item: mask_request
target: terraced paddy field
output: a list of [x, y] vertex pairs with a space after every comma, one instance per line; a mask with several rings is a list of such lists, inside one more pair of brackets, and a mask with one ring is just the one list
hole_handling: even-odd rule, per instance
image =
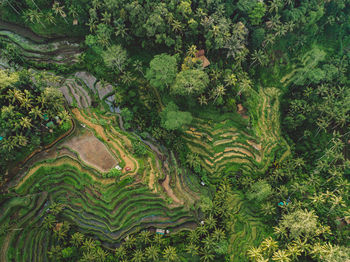
[[0, 40], [6, 43], [13, 45], [18, 53], [21, 54], [21, 59], [24, 60], [46, 63], [63, 64], [71, 64], [77, 62], [81, 51], [79, 44], [71, 39], [51, 39], [38, 36], [28, 29], [22, 28], [16, 25], [10, 23], [4, 22], [0, 20]]
[[251, 89], [252, 99], [257, 107], [250, 111], [250, 115], [251, 127], [248, 127], [248, 122], [241, 119], [237, 119], [237, 114], [227, 114], [223, 115], [218, 118], [213, 117], [203, 116], [194, 119], [189, 129], [183, 137], [187, 142], [189, 149], [200, 157], [202, 166], [210, 173], [222, 172], [226, 174], [240, 170], [244, 172], [251, 172], [253, 171], [264, 172], [269, 165], [274, 161], [282, 161], [289, 153], [289, 147], [280, 134], [279, 117], [279, 101], [277, 89], [272, 88], [268, 88], [257, 92]]
[[[101, 115], [88, 109], [79, 109], [75, 108], [71, 111], [79, 128], [74, 134], [57, 145], [51, 151], [43, 152], [36, 161], [29, 161], [29, 167], [23, 168], [15, 182], [9, 189], [8, 198], [3, 199], [0, 208], [1, 215], [0, 224], [6, 226], [5, 233], [0, 236], [1, 249], [0, 260], [5, 261], [40, 261], [48, 261], [47, 252], [50, 247], [56, 244], [57, 240], [52, 231], [45, 228], [45, 218], [50, 214], [49, 207], [53, 202], [62, 204], [64, 208], [59, 217], [59, 221], [67, 221], [73, 226], [78, 227], [81, 232], [87, 235], [92, 235], [101, 241], [106, 248], [113, 248], [128, 235], [142, 229], [157, 228], [165, 228], [173, 232], [193, 228], [197, 225], [194, 210], [190, 208], [199, 198], [199, 193], [192, 190], [194, 181], [185, 181], [185, 172], [178, 174], [172, 171], [158, 159], [157, 154], [147, 147], [147, 154], [143, 157], [138, 157], [133, 153], [132, 142], [139, 138], [131, 134], [121, 131], [115, 115]], [[120, 178], [104, 178], [103, 173], [115, 168], [116, 164], [124, 167]], [[168, 162], [174, 161], [171, 156]], [[130, 171], [126, 171], [125, 167], [129, 167]]]
[[252, 209], [251, 203], [244, 200], [243, 194], [237, 192], [231, 195], [227, 200], [230, 204], [230, 215], [231, 219], [227, 226], [229, 234], [228, 239], [230, 244], [229, 247], [230, 261], [241, 261], [239, 262], [249, 261], [247, 255], [247, 250], [253, 246], [255, 246], [261, 242], [266, 235], [265, 229], [267, 230], [266, 226], [260, 221], [259, 214], [256, 210]]

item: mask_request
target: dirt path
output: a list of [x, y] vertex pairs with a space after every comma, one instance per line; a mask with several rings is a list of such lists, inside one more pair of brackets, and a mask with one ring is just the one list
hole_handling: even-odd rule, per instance
[[109, 184], [114, 183], [114, 179], [105, 179], [99, 178], [95, 176], [86, 170], [80, 165], [75, 161], [68, 158], [61, 158], [52, 163], [43, 163], [36, 166], [29, 170], [23, 179], [16, 185], [15, 189], [17, 189], [29, 179], [40, 167], [45, 166], [53, 167], [57, 167], [64, 164], [68, 164], [77, 168], [79, 171], [84, 172], [89, 174], [91, 178], [95, 181], [97, 181], [103, 184]]
[[162, 185], [166, 192], [168, 196], [172, 199], [173, 199], [173, 201], [179, 204], [183, 205], [183, 201], [180, 201], [173, 192], [173, 191], [169, 185], [170, 179], [169, 175], [166, 175], [166, 179], [162, 182]]
[[113, 147], [119, 151], [120, 156], [123, 160], [125, 162], [126, 166], [131, 168], [133, 174], [137, 174], [136, 173], [139, 167], [137, 161], [133, 162], [131, 157], [126, 156], [126, 154], [120, 147], [116, 142], [110, 140], [107, 136], [102, 126], [94, 124], [84, 117], [82, 115], [78, 109], [74, 108], [72, 111], [77, 119], [79, 121], [87, 125], [91, 128], [95, 130], [98, 135], [107, 143], [107, 140], [109, 144], [113, 145]]
[[157, 189], [154, 185], [155, 179], [155, 171], [152, 164], [152, 159], [148, 158], [148, 160], [147, 160], [150, 166], [150, 172], [149, 181], [148, 185], [151, 190], [156, 193], [157, 193]]

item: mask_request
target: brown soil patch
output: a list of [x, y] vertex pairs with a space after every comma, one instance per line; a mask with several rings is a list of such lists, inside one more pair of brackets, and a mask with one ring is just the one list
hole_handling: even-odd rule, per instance
[[220, 135], [220, 137], [226, 138], [227, 137], [232, 137], [233, 141], [234, 140], [239, 136], [239, 133], [230, 132], [226, 132], [226, 133]]
[[254, 155], [249, 151], [243, 148], [239, 147], [229, 147], [225, 148], [224, 152], [235, 151], [236, 151], [240, 152], [246, 155], [254, 158]]
[[126, 154], [116, 142], [110, 140], [107, 136], [102, 126], [94, 124], [84, 117], [82, 115], [80, 111], [76, 108], [72, 110], [72, 111], [77, 119], [79, 121], [87, 125], [91, 128], [95, 130], [98, 135], [101, 136], [102, 139], [106, 141], [114, 147], [119, 153], [121, 157], [125, 162], [126, 166], [131, 168], [132, 173], [136, 174], [138, 167], [139, 169], [138, 164], [136, 160], [133, 161], [131, 157], [127, 156]]
[[169, 175], [166, 175], [166, 179], [162, 182], [162, 185], [166, 192], [169, 197], [175, 202], [182, 205], [183, 203], [183, 202], [179, 200], [173, 192], [173, 191], [169, 185], [170, 179]]
[[237, 104], [237, 110], [238, 114], [240, 114], [243, 118], [247, 119], [248, 117], [246, 114], [247, 110], [241, 105], [243, 104]]
[[[219, 153], [215, 153], [214, 158], [216, 158], [223, 154], [225, 152], [217, 152]], [[211, 159], [213, 159], [212, 157]]]
[[193, 143], [201, 145], [203, 147], [209, 151], [213, 150], [212, 149], [212, 147], [208, 144], [202, 140], [200, 140], [196, 138], [193, 137], [192, 139], [187, 137], [183, 136], [184, 139], [190, 142], [194, 142]]
[[205, 161], [205, 163], [211, 166], [212, 166], [215, 164], [213, 163], [206, 158]]
[[117, 165], [117, 161], [113, 157], [104, 144], [93, 135], [92, 132], [86, 132], [84, 135], [78, 136], [72, 138], [64, 142], [63, 146], [67, 146], [79, 154], [80, 159], [87, 163], [87, 164], [92, 166], [98, 169], [102, 172], [106, 172], [113, 168]]
[[230, 143], [234, 140], [232, 139], [224, 139], [222, 140], [218, 140], [213, 143], [213, 146], [216, 146], [228, 143]]
[[254, 142], [250, 140], [247, 140], [247, 143], [252, 146], [257, 150], [260, 151], [262, 148], [261, 144], [257, 144]]
[[[240, 153], [233, 152], [230, 152], [226, 153], [220, 157], [216, 159], [215, 158], [215, 162], [218, 162], [224, 158], [228, 157], [232, 157], [236, 156], [240, 157], [244, 157], [244, 155]], [[236, 162], [238, 161], [233, 161]]]

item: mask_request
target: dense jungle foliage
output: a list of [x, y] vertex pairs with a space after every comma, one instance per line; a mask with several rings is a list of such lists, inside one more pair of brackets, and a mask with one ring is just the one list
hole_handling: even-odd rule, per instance
[[[180, 165], [186, 168], [205, 184], [211, 194], [201, 196], [198, 216], [199, 226], [192, 230], [164, 236], [140, 230], [121, 241], [117, 248], [106, 245], [94, 233], [84, 234], [79, 231], [79, 226], [66, 221], [61, 215], [63, 206], [53, 201], [49, 213], [41, 223], [44, 229], [55, 233], [56, 241], [48, 250], [49, 261], [314, 261], [340, 262], [350, 261], [350, 15], [350, 0], [153, 0], [9, 0], [0, 2], [0, 30], [6, 24], [21, 27], [38, 38], [36, 44], [49, 44], [56, 40], [77, 42], [80, 52], [75, 63], [47, 63], [38, 56], [28, 55], [29, 45], [23, 48], [7, 34], [0, 32], [0, 167], [1, 183], [4, 188], [13, 177], [8, 175], [9, 167], [14, 167], [39, 147], [47, 145], [71, 128], [70, 111], [59, 89], [61, 82], [54, 74], [65, 77], [79, 70], [86, 70], [102, 81], [113, 84], [114, 106], [122, 109], [120, 113], [126, 130], [136, 132], [143, 139], [150, 137], [173, 152]], [[248, 137], [264, 135], [271, 129], [278, 130], [272, 135], [277, 137], [270, 146], [277, 149], [266, 152], [257, 168], [243, 169], [232, 161], [212, 172], [206, 167], [201, 154], [192, 150], [187, 134], [195, 124], [204, 128], [214, 127], [215, 120], [224, 122], [217, 129], [230, 128], [230, 120]], [[262, 237], [236, 249], [236, 240], [246, 242], [245, 235], [235, 235], [251, 218]], [[135, 142], [133, 152], [141, 157], [147, 154], [145, 148]], [[2, 221], [0, 229], [1, 240], [5, 239], [10, 225]], [[3, 190], [0, 204], [13, 195]], [[204, 65], [201, 53], [209, 60], [210, 65]], [[244, 202], [240, 210], [234, 206]], [[8, 256], [16, 257], [13, 249]], [[92, 107], [99, 108], [98, 103], [92, 103]], [[201, 141], [211, 142], [209, 136]]]

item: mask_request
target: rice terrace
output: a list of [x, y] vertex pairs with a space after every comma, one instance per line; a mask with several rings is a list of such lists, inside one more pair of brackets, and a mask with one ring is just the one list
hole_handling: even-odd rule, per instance
[[287, 262], [300, 261], [350, 262], [350, 70], [350, 2], [346, 0], [323, 1], [263, 0], [210, 1], [194, 0], [103, 0], [7, 0], [0, 3], [0, 262], [58, 261], [83, 262], [148, 262], [155, 261], [178, 262]]

